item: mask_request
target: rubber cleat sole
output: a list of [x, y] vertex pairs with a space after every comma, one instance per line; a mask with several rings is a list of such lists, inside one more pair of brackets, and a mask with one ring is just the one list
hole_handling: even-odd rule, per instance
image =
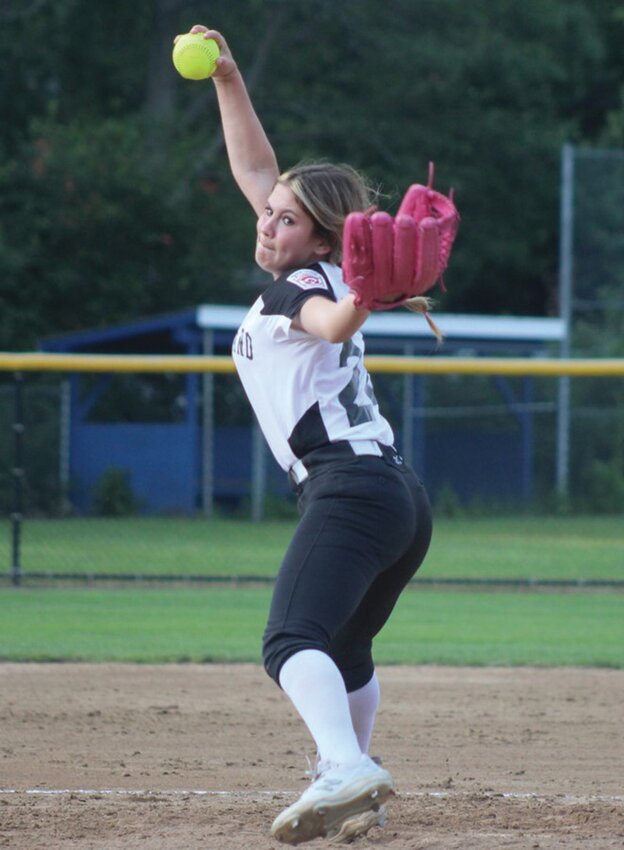
[[272, 825], [271, 834], [278, 841], [292, 845], [300, 844], [318, 837], [335, 836], [339, 834], [344, 822], [364, 813], [372, 811], [378, 814], [381, 805], [394, 793], [392, 779], [388, 776], [363, 777], [355, 780], [339, 792], [334, 792], [312, 802], [302, 798], [278, 815]]
[[367, 834], [370, 829], [376, 827], [385, 827], [387, 820], [387, 816], [385, 806], [381, 805], [378, 810], [369, 810], [344, 820], [338, 831], [327, 835], [328, 843], [332, 845], [345, 844], [349, 844], [357, 838]]

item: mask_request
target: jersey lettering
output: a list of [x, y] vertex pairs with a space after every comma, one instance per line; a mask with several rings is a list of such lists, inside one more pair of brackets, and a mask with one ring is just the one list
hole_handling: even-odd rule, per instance
[[235, 337], [233, 344], [233, 349], [234, 353], [249, 360], [253, 360], [253, 346], [251, 337], [241, 326]]

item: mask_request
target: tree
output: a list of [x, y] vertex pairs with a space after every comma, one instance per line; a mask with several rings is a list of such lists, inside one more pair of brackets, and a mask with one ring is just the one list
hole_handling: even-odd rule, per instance
[[[213, 7], [210, 21], [227, 34], [284, 167], [304, 157], [345, 160], [364, 170], [387, 194], [386, 206], [393, 212], [408, 183], [425, 181], [429, 159], [436, 160], [438, 187], [454, 185], [463, 221], [440, 307], [448, 310], [545, 314], [556, 309], [559, 150], [563, 141], [594, 143], [622, 132], [622, 17], [616, 0], [555, 0], [547, 5], [540, 0], [397, 0], [381, 5], [370, 0], [273, 0], [233, 0]], [[212, 84], [192, 84], [178, 78], [170, 62], [172, 37], [205, 17], [204, 4], [179, 0], [91, 3], [81, 0], [31, 0], [18, 6], [0, 6], [0, 46], [8, 72], [0, 77], [0, 104], [4, 117], [0, 139], [0, 346], [29, 348], [44, 334], [114, 322], [204, 301], [249, 302], [255, 220], [232, 182], [224, 152]], [[46, 50], [22, 51], [22, 31]]]

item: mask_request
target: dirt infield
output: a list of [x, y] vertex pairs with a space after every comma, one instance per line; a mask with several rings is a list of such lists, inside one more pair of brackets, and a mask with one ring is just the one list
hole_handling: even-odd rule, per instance
[[[306, 754], [313, 755], [310, 739], [284, 697], [257, 666], [185, 665], [181, 666], [0, 664], [0, 846], [17, 850], [122, 850], [276, 850], [268, 834], [272, 818], [306, 786]], [[398, 850], [537, 848], [544, 850], [620, 848], [624, 847], [624, 671], [587, 670], [480, 669], [381, 667], [383, 700], [373, 747], [396, 778], [399, 795], [389, 803], [389, 824], [356, 841], [355, 848], [380, 847]], [[324, 847], [328, 843], [318, 839], [305, 847]]]

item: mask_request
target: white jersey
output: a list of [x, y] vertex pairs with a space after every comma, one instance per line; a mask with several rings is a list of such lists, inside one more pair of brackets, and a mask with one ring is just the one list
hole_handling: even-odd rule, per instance
[[236, 368], [264, 435], [279, 465], [287, 471], [310, 451], [334, 442], [348, 440], [357, 449], [357, 442], [373, 441], [390, 446], [394, 441], [392, 429], [379, 410], [369, 375], [364, 366], [364, 340], [359, 330], [346, 343], [332, 343], [293, 327], [292, 322], [307, 299], [318, 294], [337, 302], [348, 293], [339, 267], [326, 263], [315, 263], [310, 267], [288, 272], [273, 282], [256, 301], [245, 318], [234, 339], [232, 351]]

